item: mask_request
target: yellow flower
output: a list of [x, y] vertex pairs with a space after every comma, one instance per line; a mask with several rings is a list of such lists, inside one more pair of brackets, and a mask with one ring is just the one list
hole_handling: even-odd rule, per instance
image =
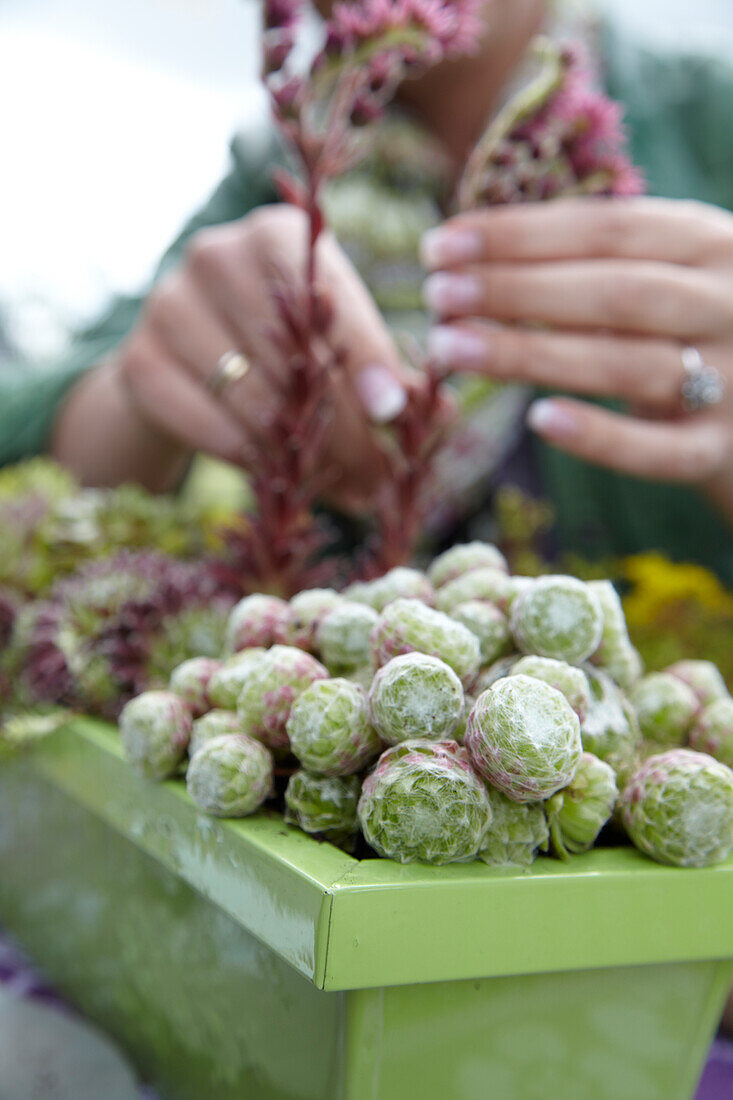
[[642, 626], [653, 622], [676, 606], [685, 603], [692, 603], [720, 614], [733, 613], [733, 597], [724, 587], [715, 575], [701, 566], [691, 563], [673, 563], [660, 554], [651, 552], [627, 558], [622, 564], [625, 576], [634, 586], [624, 602], [629, 626]]

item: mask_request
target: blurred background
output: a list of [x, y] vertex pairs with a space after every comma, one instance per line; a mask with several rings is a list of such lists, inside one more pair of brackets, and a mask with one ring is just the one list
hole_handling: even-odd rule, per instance
[[[55, 354], [63, 345], [70, 328], [93, 316], [112, 292], [139, 287], [189, 212], [205, 197], [225, 168], [229, 138], [239, 126], [261, 124], [265, 110], [256, 79], [258, 0], [65, 0], [0, 0], [0, 150], [0, 340], [33, 358]], [[733, 2], [721, 0], [601, 0], [638, 31], [660, 43], [669, 38], [730, 55], [733, 44]]]

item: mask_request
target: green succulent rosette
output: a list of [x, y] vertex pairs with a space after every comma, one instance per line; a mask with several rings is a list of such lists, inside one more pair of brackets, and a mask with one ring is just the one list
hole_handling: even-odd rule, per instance
[[480, 644], [476, 636], [467, 628], [446, 615], [429, 607], [417, 599], [397, 599], [385, 608], [372, 632], [371, 639], [372, 656], [377, 666], [381, 667], [394, 657], [413, 652], [425, 653], [439, 658], [452, 668], [466, 688], [470, 688], [478, 673], [480, 666]]
[[583, 670], [556, 659], [530, 655], [521, 658], [511, 667], [510, 675], [518, 674], [530, 676], [541, 680], [560, 691], [564, 696], [582, 723], [588, 712], [590, 705], [590, 689], [588, 680]]
[[186, 779], [188, 792], [198, 807], [213, 816], [228, 818], [244, 817], [254, 813], [271, 794], [273, 782], [273, 758], [261, 741], [240, 734], [219, 736], [209, 741], [196, 752], [189, 765]]
[[371, 659], [370, 640], [371, 632], [379, 618], [378, 612], [367, 604], [344, 601], [327, 613], [321, 621], [317, 630], [317, 644], [322, 660], [333, 675], [352, 672], [369, 665]]
[[426, 575], [420, 571], [409, 567], [400, 566], [394, 568], [372, 582], [371, 589], [372, 606], [380, 612], [396, 599], [417, 599], [430, 606], [434, 604], [435, 595], [433, 587]]
[[698, 716], [690, 732], [689, 743], [692, 749], [712, 756], [733, 769], [733, 697], [716, 699], [703, 709]]
[[286, 628], [290, 618], [290, 608], [286, 601], [273, 596], [258, 594], [252, 594], [243, 599], [232, 609], [227, 624], [225, 644], [228, 653], [236, 653], [243, 650], [259, 647], [269, 647], [281, 637]]
[[386, 751], [364, 781], [358, 805], [358, 820], [367, 843], [381, 856], [403, 863], [420, 862], [436, 865], [473, 861], [479, 851], [491, 821], [491, 807], [485, 787], [472, 768], [466, 751], [455, 742], [433, 742], [416, 739], [404, 742]]
[[619, 595], [611, 582], [606, 580], [588, 581], [588, 588], [597, 596], [603, 615], [603, 627], [600, 645], [592, 658], [594, 664], [602, 668], [625, 690], [629, 690], [643, 673], [643, 663], [640, 655], [630, 640], [624, 611]]
[[722, 674], [713, 662], [704, 660], [681, 660], [668, 667], [665, 671], [685, 683], [696, 695], [700, 706], [705, 707], [717, 700], [730, 698], [730, 694]]
[[343, 597], [333, 589], [327, 588], [306, 589], [292, 597], [289, 604], [289, 615], [276, 635], [277, 642], [312, 652], [317, 648], [317, 633], [321, 621], [329, 612], [341, 604]]
[[193, 716], [198, 717], [205, 713], [211, 705], [208, 689], [212, 677], [221, 667], [221, 662], [215, 659], [206, 657], [195, 657], [187, 660], [178, 665], [171, 674], [169, 682], [169, 690], [178, 695], [188, 706]]
[[647, 740], [664, 747], [680, 746], [685, 743], [693, 721], [699, 709], [699, 702], [693, 690], [671, 673], [649, 673], [636, 683], [629, 694], [630, 700], [636, 711], [642, 735]]
[[584, 751], [571, 783], [548, 800], [545, 805], [554, 855], [567, 860], [570, 855], [585, 852], [591, 848], [604, 825], [611, 819], [618, 797], [618, 791], [614, 769], [590, 753]]
[[312, 774], [306, 770], [299, 770], [290, 777], [285, 793], [285, 821], [298, 826], [304, 832], [323, 836], [335, 844], [343, 844], [358, 831], [357, 808], [361, 786], [358, 776], [337, 777]]
[[464, 694], [461, 681], [453, 670], [441, 659], [422, 653], [410, 653], [393, 658], [376, 673], [369, 695], [369, 708], [372, 722], [379, 736], [389, 746], [414, 738], [441, 741], [451, 738], [464, 713]]
[[496, 546], [480, 541], [474, 541], [470, 543], [455, 545], [434, 559], [428, 570], [428, 577], [434, 588], [438, 589], [466, 574], [481, 568], [492, 568], [508, 573], [508, 565], [504, 556]]
[[506, 616], [494, 605], [485, 601], [471, 600], [457, 606], [451, 613], [451, 617], [465, 626], [479, 638], [482, 665], [489, 665], [513, 649], [511, 634]]
[[540, 576], [515, 598], [511, 611], [511, 629], [518, 647], [523, 652], [565, 661], [571, 664], [579, 664], [595, 654], [601, 640], [603, 628], [603, 614], [597, 595], [584, 583], [571, 576]]
[[618, 785], [620, 789], [638, 766], [642, 743], [642, 739], [636, 712], [628, 698], [605, 672], [588, 665], [584, 669], [590, 690], [590, 705], [581, 725], [581, 736], [584, 749], [610, 765], [616, 773]]
[[174, 775], [185, 755], [191, 734], [192, 722], [190, 710], [177, 694], [166, 691], [147, 691], [129, 701], [120, 713], [119, 728], [123, 749], [130, 764], [140, 773], [147, 778], [160, 781]]
[[237, 710], [244, 732], [262, 741], [271, 749], [289, 749], [289, 743], [286, 727], [295, 700], [308, 687], [317, 680], [328, 679], [327, 670], [311, 655], [296, 647], [276, 645], [269, 650], [255, 663], [240, 692]]
[[448, 582], [437, 590], [435, 604], [438, 610], [451, 614], [461, 605], [476, 600], [492, 603], [504, 611], [508, 610], [517, 592], [515, 580], [500, 568], [488, 566], [474, 569]]
[[219, 709], [213, 709], [193, 722], [188, 751], [190, 759], [205, 744], [217, 737], [242, 733], [241, 725], [235, 711]]
[[539, 850], [546, 851], [548, 847], [549, 831], [543, 802], [529, 802], [519, 803], [510, 799], [499, 791], [489, 787], [488, 795], [492, 810], [492, 822], [477, 857], [490, 866], [525, 868], [533, 864]]
[[496, 661], [487, 667], [482, 668], [473, 688], [473, 694], [477, 697], [499, 680], [509, 675], [522, 656], [515, 653]]
[[358, 772], [381, 752], [381, 742], [370, 721], [365, 691], [346, 679], [317, 680], [304, 690], [294, 701], [286, 726], [291, 749], [302, 765], [310, 772], [328, 776], [343, 776]]
[[563, 695], [548, 684], [529, 676], [515, 675], [500, 680], [478, 698], [469, 718], [465, 742], [473, 766], [486, 781], [517, 802], [543, 801], [569, 784], [575, 773], [582, 751], [579, 720]]
[[710, 756], [687, 749], [674, 749], [648, 758], [628, 783], [621, 796], [621, 820], [633, 844], [646, 855], [663, 864], [686, 867], [706, 867], [726, 860], [733, 847], [733, 771]]
[[211, 704], [216, 708], [234, 710], [236, 709], [240, 693], [250, 674], [267, 651], [261, 647], [254, 647], [239, 652], [222, 663], [218, 669], [213, 673], [208, 685], [208, 693]]

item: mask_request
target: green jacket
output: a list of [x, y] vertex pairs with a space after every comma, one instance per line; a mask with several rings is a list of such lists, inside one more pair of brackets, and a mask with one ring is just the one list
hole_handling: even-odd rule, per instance
[[[652, 193], [706, 200], [733, 210], [733, 67], [695, 56], [653, 54], [608, 30], [605, 37], [608, 87], [612, 95], [626, 103], [635, 160], [645, 169]], [[691, 490], [633, 479], [586, 465], [538, 442], [534, 445], [541, 480], [557, 511], [560, 544], [589, 556], [630, 553], [656, 548], [676, 558], [697, 561], [716, 570], [729, 584], [733, 584], [733, 536], [721, 519]], [[97, 324], [79, 336], [66, 360], [45, 370], [32, 371], [22, 365], [0, 364], [0, 465], [43, 450], [57, 407], [76, 377], [114, 348], [133, 326], [143, 300], [142, 296], [117, 300]], [[233, 167], [204, 208], [186, 226], [161, 263], [158, 276], [176, 263], [189, 236], [201, 227], [234, 220], [273, 197], [266, 164], [240, 141], [233, 142]]]

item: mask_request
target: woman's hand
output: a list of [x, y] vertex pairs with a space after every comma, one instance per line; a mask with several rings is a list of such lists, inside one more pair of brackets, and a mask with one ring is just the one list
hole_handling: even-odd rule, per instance
[[[532, 405], [527, 423], [545, 439], [580, 458], [639, 477], [690, 483], [709, 493], [729, 516], [733, 516], [733, 214], [695, 203], [644, 198], [631, 200], [570, 199], [544, 204], [496, 208], [458, 216], [425, 237], [423, 255], [429, 271], [424, 298], [440, 321], [430, 334], [431, 355], [457, 370], [479, 372], [495, 378], [588, 395], [619, 398], [629, 405], [629, 414], [617, 414], [584, 402], [562, 398], [544, 399]], [[728, 386], [721, 403], [696, 413], [684, 413], [681, 390], [686, 376], [682, 354], [685, 347], [697, 348], [704, 362], [717, 368]]]
[[[54, 454], [91, 480], [104, 483], [134, 478], [157, 490], [171, 487], [191, 452], [200, 451], [243, 466], [252, 443], [267, 445], [267, 419], [279, 399], [278, 385], [288, 367], [285, 355], [277, 351], [270, 334], [283, 328], [272, 292], [274, 282], [296, 289], [303, 285], [306, 238], [305, 217], [291, 206], [263, 207], [241, 220], [199, 232], [192, 239], [182, 264], [155, 287], [146, 303], [140, 321], [106, 368], [83, 379], [61, 412], [54, 436]], [[405, 404], [407, 379], [387, 330], [361, 281], [335, 241], [326, 235], [319, 244], [319, 284], [333, 306], [334, 318], [328, 337], [333, 349], [344, 349], [344, 372], [333, 383], [334, 416], [326, 460], [334, 468], [340, 500], [354, 500], [368, 495], [378, 471], [370, 423], [391, 420]], [[243, 352], [252, 365], [244, 377], [214, 395], [209, 384], [221, 357], [231, 351]]]

